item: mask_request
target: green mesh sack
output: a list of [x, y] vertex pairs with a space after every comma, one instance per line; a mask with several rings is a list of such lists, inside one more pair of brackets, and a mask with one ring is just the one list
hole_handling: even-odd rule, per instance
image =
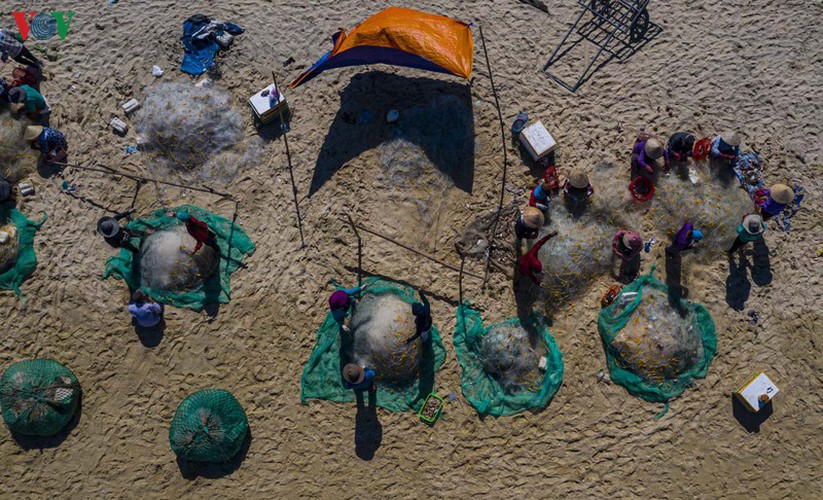
[[[562, 384], [564, 367], [560, 350], [544, 323], [534, 319], [528, 326], [542, 339], [542, 343], [535, 345], [535, 349], [529, 349], [529, 363], [534, 365], [529, 371], [521, 370], [522, 383], [512, 384], [505, 378], [515, 376], [489, 370], [489, 357], [484, 355], [484, 350], [488, 349], [487, 336], [492, 332], [497, 332], [508, 327], [515, 328], [522, 326], [520, 320], [515, 318], [491, 325], [484, 329], [480, 313], [465, 303], [458, 306], [456, 327], [454, 333], [454, 343], [458, 361], [462, 368], [461, 387], [464, 395], [480, 414], [489, 414], [497, 416], [511, 415], [528, 410], [539, 410], [547, 406]], [[546, 370], [541, 372], [537, 367], [539, 356], [546, 356]], [[521, 354], [518, 348], [513, 353], [506, 351], [502, 354], [507, 356]], [[517, 360], [513, 359], [508, 371], [514, 371]]]
[[0, 228], [7, 226], [13, 226], [16, 231], [16, 236], [0, 246], [0, 289], [13, 290], [18, 297], [23, 298], [19, 287], [36, 268], [37, 260], [33, 245], [36, 231], [47, 219], [45, 213], [39, 222], [30, 221], [20, 212], [0, 203]]
[[[144, 282], [139, 261], [130, 250], [122, 249], [118, 255], [107, 260], [103, 279], [112, 275], [124, 280], [132, 290], [141, 289], [158, 302], [200, 311], [210, 304], [227, 303], [230, 299], [230, 276], [242, 263], [243, 257], [252, 255], [255, 250], [255, 246], [247, 234], [240, 226], [225, 218], [211, 213], [204, 209], [193, 205], [184, 205], [171, 209], [173, 212], [185, 211], [204, 222], [215, 235], [220, 252], [216, 269], [203, 280], [188, 288], [181, 290], [173, 290], [148, 285]], [[128, 224], [127, 228], [142, 231], [182, 230], [183, 223], [175, 217], [167, 215], [166, 210], [157, 210], [148, 218], [135, 219]], [[141, 238], [136, 236], [130, 242], [136, 247], [141, 248]]]
[[[304, 404], [309, 399], [322, 399], [340, 402], [351, 402], [355, 400], [354, 391], [344, 387], [342, 377], [342, 366], [346, 363], [353, 341], [349, 338], [341, 339], [337, 322], [329, 311], [316, 336], [316, 345], [305, 365], [301, 380], [301, 400]], [[418, 411], [426, 398], [434, 389], [436, 371], [440, 369], [445, 359], [445, 350], [438, 329], [433, 325], [430, 332], [430, 341], [424, 344], [419, 371], [421, 377], [404, 385], [393, 385], [381, 380], [381, 374], [377, 373], [376, 405], [391, 411]], [[394, 294], [409, 305], [417, 301], [416, 292], [411, 288], [394, 282], [377, 278], [368, 278], [363, 281], [369, 287], [363, 294]]]
[[249, 427], [246, 415], [242, 407], [230, 392], [220, 389], [203, 389], [188, 396], [178, 407], [170, 425], [169, 436], [171, 448], [179, 458], [190, 461], [219, 463], [231, 460], [241, 449], [248, 433]]
[[12, 432], [33, 436], [52, 436], [62, 431], [72, 419], [77, 409], [81, 389], [75, 376], [68, 368], [51, 359], [38, 359], [18, 362], [7, 368], [0, 379], [0, 402], [4, 422]]
[[[716, 351], [717, 343], [715, 326], [710, 314], [702, 305], [683, 300], [675, 295], [670, 295], [668, 287], [655, 278], [652, 273], [642, 276], [623, 288], [617, 300], [599, 313], [598, 326], [612, 380], [623, 386], [632, 394], [650, 402], [666, 402], [682, 393], [697, 378], [704, 378]], [[637, 292], [633, 300], [622, 302], [622, 294]]]

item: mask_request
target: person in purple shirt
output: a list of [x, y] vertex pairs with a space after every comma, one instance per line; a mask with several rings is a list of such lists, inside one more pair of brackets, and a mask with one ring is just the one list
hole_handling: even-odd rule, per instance
[[162, 307], [149, 297], [143, 291], [138, 289], [132, 294], [132, 302], [128, 305], [128, 310], [132, 315], [139, 326], [147, 328], [155, 326], [161, 322], [162, 318]]
[[694, 248], [694, 244], [699, 242], [703, 239], [703, 235], [701, 231], [694, 229], [692, 222], [686, 222], [674, 236], [673, 243], [666, 248], [666, 255], [672, 257], [677, 254]]
[[784, 184], [775, 184], [769, 189], [763, 190], [760, 197], [756, 199], [756, 203], [760, 210], [763, 220], [767, 220], [781, 213], [786, 207], [794, 201], [795, 194], [792, 188]]
[[649, 175], [654, 174], [655, 168], [659, 168], [665, 166], [664, 149], [658, 140], [647, 136], [641, 136], [635, 143], [632, 152], [632, 166], [633, 170], [639, 172], [643, 171]]

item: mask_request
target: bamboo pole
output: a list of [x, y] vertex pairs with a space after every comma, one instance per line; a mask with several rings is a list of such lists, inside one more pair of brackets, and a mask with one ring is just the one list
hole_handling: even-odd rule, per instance
[[[297, 220], [301, 244], [301, 249], [305, 247], [304, 235], [302, 225], [302, 219], [299, 206], [298, 197], [298, 191], [294, 177], [292, 164], [287, 136], [288, 128], [281, 112], [281, 125], [283, 132], [283, 136], [288, 166], [292, 187], [293, 199], [296, 211]], [[276, 72], [272, 71], [272, 77], [277, 94], [279, 100], [279, 90], [275, 73]]]

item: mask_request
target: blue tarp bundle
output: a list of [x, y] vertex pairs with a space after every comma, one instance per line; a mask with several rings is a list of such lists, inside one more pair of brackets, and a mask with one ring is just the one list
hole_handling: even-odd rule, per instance
[[215, 38], [226, 32], [232, 35], [238, 35], [244, 32], [242, 28], [230, 23], [218, 23], [202, 14], [197, 14], [187, 19], [183, 24], [183, 35], [182, 40], [185, 52], [180, 69], [185, 72], [194, 75], [200, 75], [214, 65], [214, 58], [220, 47]]

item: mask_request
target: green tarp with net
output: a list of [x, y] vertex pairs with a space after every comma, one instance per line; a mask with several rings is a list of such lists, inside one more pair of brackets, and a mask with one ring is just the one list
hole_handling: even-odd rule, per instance
[[[107, 260], [103, 279], [113, 275], [124, 280], [132, 290], [141, 289], [158, 302], [171, 305], [190, 308], [199, 311], [211, 304], [225, 303], [230, 300], [230, 276], [242, 263], [242, 257], [252, 255], [255, 250], [255, 246], [245, 231], [237, 224], [225, 218], [193, 205], [183, 205], [170, 210], [174, 212], [184, 211], [204, 222], [215, 235], [216, 244], [219, 249], [219, 264], [208, 275], [205, 279], [193, 281], [191, 285], [181, 289], [171, 289], [159, 286], [153, 286], [144, 279], [140, 258], [136, 259], [131, 251], [124, 249], [116, 256]], [[141, 247], [142, 239], [146, 240], [163, 231], [183, 231], [184, 224], [165, 210], [157, 210], [149, 217], [132, 220], [126, 227], [137, 232], [150, 232], [149, 236], [142, 237], [136, 236], [131, 238], [131, 244], [140, 249], [142, 255], [145, 251], [145, 246]], [[204, 255], [211, 250], [205, 246], [198, 255]]]
[[[351, 402], [355, 400], [354, 391], [344, 387], [342, 377], [342, 366], [349, 362], [354, 340], [348, 335], [341, 336], [339, 325], [330, 312], [316, 335], [316, 345], [305, 365], [301, 380], [301, 401], [305, 403], [307, 399], [322, 399], [340, 402]], [[434, 389], [435, 373], [445, 361], [445, 351], [438, 328], [433, 324], [430, 333], [430, 341], [424, 344], [419, 369], [419, 378], [402, 385], [396, 385], [381, 379], [381, 373], [377, 371], [377, 381], [376, 404], [390, 411], [419, 410], [425, 399]], [[377, 278], [366, 278], [363, 283], [369, 287], [363, 294], [393, 294], [409, 305], [418, 300], [413, 289], [398, 283]]]
[[[682, 393], [697, 378], [705, 377], [715, 353], [717, 345], [715, 325], [709, 312], [700, 304], [690, 302], [670, 293], [669, 288], [650, 273], [625, 286], [613, 304], [601, 310], [597, 321], [612, 380], [623, 386], [632, 394], [650, 402], [666, 402]], [[636, 292], [636, 296], [623, 300], [622, 295]]]
[[37, 260], [33, 245], [36, 231], [47, 219], [45, 213], [39, 222], [30, 221], [20, 212], [12, 208], [0, 204], [0, 228], [13, 225], [16, 235], [0, 246], [0, 289], [13, 290], [18, 297], [23, 298], [19, 287], [36, 268]]
[[4, 422], [12, 432], [33, 436], [52, 436], [64, 429], [75, 415], [80, 397], [80, 386], [74, 374], [62, 364], [50, 359], [37, 359], [17, 362], [6, 369], [0, 380], [0, 402]]
[[190, 395], [179, 405], [170, 425], [169, 436], [171, 448], [179, 458], [190, 461], [221, 463], [231, 460], [241, 449], [247, 436], [249, 429], [247, 417], [243, 408], [230, 392], [220, 389], [203, 389]]
[[[520, 319], [513, 318], [484, 328], [480, 313], [465, 303], [458, 307], [454, 341], [457, 358], [462, 368], [461, 387], [464, 395], [479, 413], [500, 416], [510, 415], [529, 410], [539, 410], [547, 406], [562, 384], [564, 367], [561, 351], [544, 323], [535, 317], [522, 330]], [[502, 337], [498, 340], [486, 337], [492, 332], [509, 332], [515, 331], [527, 335], [530, 330], [538, 339]], [[540, 357], [546, 357], [545, 371], [538, 367]]]

